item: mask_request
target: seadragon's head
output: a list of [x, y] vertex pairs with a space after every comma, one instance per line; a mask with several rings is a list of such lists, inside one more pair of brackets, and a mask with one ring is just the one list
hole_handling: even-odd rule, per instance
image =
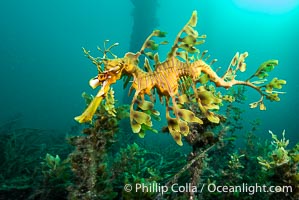
[[104, 70], [98, 70], [98, 75], [90, 80], [89, 83], [90, 86], [94, 89], [99, 86], [103, 86], [107, 84], [111, 85], [121, 78], [124, 64], [123, 59], [113, 59], [111, 60], [109, 59], [102, 61], [104, 68]]
[[[97, 94], [89, 105], [83, 113], [79, 116], [75, 117], [75, 120], [81, 123], [87, 122], [91, 122], [93, 116], [101, 102], [106, 96], [110, 88], [110, 85], [114, 83], [121, 78], [123, 70], [125, 69], [125, 63], [124, 58], [119, 58], [110, 51], [112, 47], [117, 46], [119, 43], [115, 43], [108, 48], [105, 47], [105, 46], [108, 41], [107, 39], [104, 43], [104, 49], [97, 48], [102, 52], [104, 56], [96, 58], [90, 55], [88, 51], [83, 48], [85, 54], [97, 67], [98, 71], [98, 75], [89, 81], [89, 85], [94, 89], [101, 85], [101, 87]], [[109, 52], [114, 58], [110, 59], [106, 56]]]

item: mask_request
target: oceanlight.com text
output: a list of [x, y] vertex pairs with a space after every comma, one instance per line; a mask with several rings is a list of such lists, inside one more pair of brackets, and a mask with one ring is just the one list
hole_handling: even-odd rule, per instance
[[163, 195], [168, 192], [179, 193], [183, 193], [188, 192], [197, 193], [208, 192], [215, 193], [213, 192], [222, 193], [236, 193], [234, 192], [243, 193], [248, 193], [249, 195], [253, 195], [256, 193], [292, 193], [292, 186], [268, 186], [259, 184], [249, 185], [247, 183], [243, 183], [239, 185], [217, 185], [213, 183], [207, 184], [202, 184], [198, 186], [194, 186], [190, 183], [186, 183], [185, 185], [180, 185], [176, 183], [169, 186], [154, 182], [149, 184], [141, 183], [136, 183], [135, 185], [127, 184], [124, 187], [125, 192], [130, 192], [159, 193]]

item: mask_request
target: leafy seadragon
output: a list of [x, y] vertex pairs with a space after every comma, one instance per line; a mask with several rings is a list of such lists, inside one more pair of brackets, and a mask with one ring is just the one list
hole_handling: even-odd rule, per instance
[[[265, 79], [278, 63], [278, 60], [269, 60], [263, 63], [254, 74], [244, 81], [235, 79], [238, 71], [244, 72], [246, 68], [245, 58], [248, 56], [248, 52], [240, 53], [236, 53], [223, 76], [219, 76], [210, 66], [217, 60], [215, 59], [208, 64], [205, 57], [206, 51], [201, 53], [196, 47], [204, 42], [206, 35], [199, 35], [195, 28], [197, 21], [197, 12], [194, 11], [189, 21], [178, 34], [170, 51], [167, 56], [166, 60], [162, 62], [159, 61], [158, 53], [154, 54], [149, 50], [157, 50], [159, 45], [151, 38], [156, 37], [165, 37], [166, 33], [159, 30], [153, 31], [145, 41], [140, 50], [136, 53], [127, 52], [123, 58], [117, 58], [110, 50], [119, 43], [115, 43], [106, 49], [106, 40], [104, 44], [104, 50], [100, 49], [104, 56], [97, 58], [92, 57], [87, 50], [83, 49], [85, 54], [98, 68], [98, 75], [89, 81], [91, 88], [102, 87], [84, 112], [79, 116], [74, 119], [81, 123], [90, 122], [102, 100], [106, 98], [111, 85], [124, 76], [133, 78], [130, 91], [135, 90], [130, 109], [130, 122], [132, 131], [142, 137], [144, 136], [146, 130], [153, 130], [151, 118], [161, 115], [158, 111], [154, 110], [155, 90], [159, 96], [161, 101], [165, 100], [166, 108], [166, 117], [169, 131], [178, 145], [182, 145], [181, 135], [186, 136], [189, 132], [189, 123], [196, 123], [203, 124], [202, 119], [197, 116], [190, 110], [183, 108], [183, 104], [191, 101], [196, 102], [203, 116], [207, 118], [210, 122], [219, 123], [219, 116], [212, 110], [218, 110], [221, 102], [224, 98], [216, 95], [202, 85], [209, 81], [214, 83], [216, 87], [220, 87], [229, 88], [235, 85], [242, 85], [250, 87], [257, 91], [261, 97], [258, 101], [250, 104], [251, 108], [259, 106], [261, 110], [265, 110], [264, 100], [265, 98], [271, 101], [280, 101], [278, 96], [280, 92], [273, 90], [282, 88], [286, 81], [275, 78], [268, 83]], [[145, 57], [144, 70], [139, 67], [139, 58], [142, 54], [149, 58], [154, 60], [154, 65], [155, 69], [153, 70], [148, 59]], [[107, 57], [108, 53], [112, 55], [112, 60]], [[251, 81], [255, 77], [260, 80]], [[159, 44], [165, 44], [168, 42], [164, 41]], [[145, 98], [147, 94], [151, 98]]]

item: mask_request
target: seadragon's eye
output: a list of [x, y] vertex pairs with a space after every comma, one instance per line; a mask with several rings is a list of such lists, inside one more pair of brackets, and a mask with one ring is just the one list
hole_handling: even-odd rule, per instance
[[99, 82], [102, 82], [106, 80], [107, 78], [107, 74], [105, 73], [101, 73], [99, 74], [98, 74], [97, 78]]

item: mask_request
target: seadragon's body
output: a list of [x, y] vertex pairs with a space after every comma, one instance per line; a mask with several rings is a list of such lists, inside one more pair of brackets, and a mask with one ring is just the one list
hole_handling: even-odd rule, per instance
[[[245, 59], [249, 54], [246, 52], [242, 54], [236, 53], [224, 75], [220, 77], [211, 67], [215, 60], [208, 64], [204, 58], [205, 51], [200, 54], [196, 46], [203, 43], [204, 35], [199, 36], [197, 32], [192, 28], [196, 26], [197, 19], [197, 13], [194, 11], [189, 21], [178, 34], [172, 47], [165, 61], [160, 62], [157, 54], [154, 55], [150, 52], [146, 52], [147, 49], [156, 50], [158, 46], [151, 38], [154, 37], [164, 37], [165, 33], [156, 29], [145, 41], [140, 51], [134, 54], [130, 52], [126, 54], [123, 58], [118, 58], [109, 51], [116, 43], [103, 51], [104, 58], [94, 58], [84, 49], [85, 54], [98, 68], [99, 73], [94, 79], [90, 80], [90, 85], [94, 88], [101, 85], [100, 90], [83, 114], [75, 118], [80, 123], [91, 121], [93, 116], [102, 100], [106, 97], [112, 83], [113, 84], [123, 76], [133, 77], [130, 91], [135, 91], [130, 108], [130, 121], [133, 132], [139, 134], [142, 138], [146, 130], [152, 130], [151, 115], [159, 115], [158, 111], [154, 110], [154, 105], [155, 97], [154, 90], [158, 93], [160, 100], [165, 100], [166, 108], [166, 117], [169, 131], [177, 143], [182, 146], [181, 135], [186, 136], [189, 132], [189, 123], [197, 123], [201, 124], [204, 122], [190, 110], [182, 108], [186, 102], [192, 101], [197, 103], [203, 117], [214, 123], [219, 123], [219, 116], [212, 111], [219, 109], [222, 98], [216, 95], [204, 87], [204, 82], [208, 81], [212, 82], [218, 87], [230, 88], [234, 85], [243, 85], [248, 86], [258, 91], [261, 96], [260, 100], [251, 104], [251, 108], [260, 105], [260, 110], [266, 110], [263, 101], [265, 97], [272, 101], [279, 101], [278, 94], [273, 88], [279, 89], [287, 82], [274, 78], [269, 84], [263, 84], [267, 81], [264, 79], [273, 68], [278, 64], [278, 60], [270, 60], [263, 63], [253, 75], [244, 81], [236, 80], [236, 71], [244, 72], [246, 68]], [[144, 69], [139, 67], [139, 58], [142, 54], [154, 60], [155, 64], [155, 69], [153, 70], [150, 65], [148, 59], [145, 59]], [[112, 59], [107, 58], [108, 52], [115, 57]], [[255, 77], [261, 80], [251, 82], [250, 80]], [[197, 58], [188, 56], [197, 54]], [[150, 96], [150, 101], [145, 97]], [[104, 70], [101, 68], [104, 64]]]

